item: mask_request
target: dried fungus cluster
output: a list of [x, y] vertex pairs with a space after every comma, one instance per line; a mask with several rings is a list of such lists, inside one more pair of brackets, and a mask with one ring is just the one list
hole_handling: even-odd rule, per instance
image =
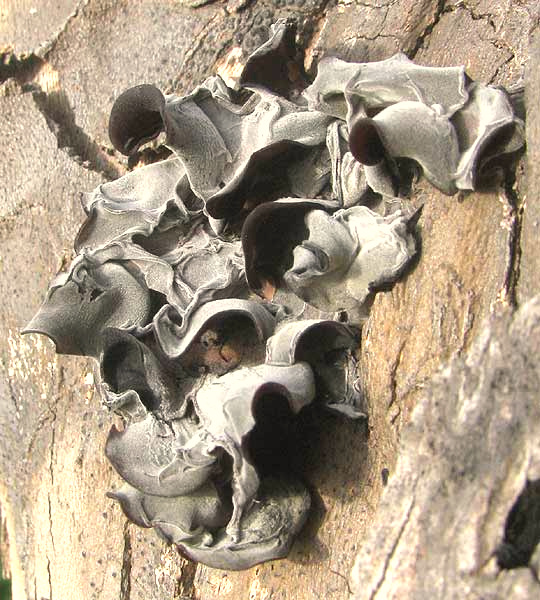
[[218, 568], [239, 569], [286, 555], [310, 508], [309, 492], [300, 480], [271, 461], [261, 445], [287, 439], [286, 424], [312, 402], [352, 418], [365, 417], [356, 367], [359, 328], [373, 293], [397, 280], [416, 254], [415, 227], [419, 214], [409, 214], [402, 204], [405, 174], [420, 173], [446, 194], [474, 188], [479, 175], [499, 156], [516, 151], [523, 144], [523, 124], [516, 118], [505, 90], [472, 82], [461, 68], [432, 68], [415, 65], [402, 54], [378, 63], [356, 64], [329, 57], [320, 62], [316, 79], [310, 85], [296, 55], [294, 21], [284, 19], [273, 26], [270, 39], [249, 58], [236, 90], [213, 76], [185, 97], [164, 94], [152, 85], [140, 85], [123, 92], [112, 108], [109, 133], [114, 146], [128, 156], [162, 135], [173, 155], [99, 187], [82, 198], [87, 217], [75, 241], [76, 259], [51, 283], [46, 300], [25, 331], [45, 333], [55, 342], [58, 353], [92, 356], [99, 362], [99, 388], [104, 404], [123, 418], [123, 429], [111, 428], [105, 452], [125, 484], [111, 494], [134, 523], [155, 529], [193, 559]]

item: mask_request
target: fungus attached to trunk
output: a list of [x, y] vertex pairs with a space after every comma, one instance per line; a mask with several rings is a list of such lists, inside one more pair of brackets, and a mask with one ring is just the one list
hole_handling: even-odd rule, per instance
[[402, 162], [416, 164], [428, 181], [447, 194], [475, 187], [478, 173], [489, 162], [522, 147], [524, 130], [504, 90], [472, 82], [461, 67], [439, 68], [418, 66], [400, 54], [378, 63], [349, 63], [337, 58], [322, 59], [315, 81], [308, 87], [295, 44], [296, 24], [288, 18], [274, 25], [270, 39], [249, 57], [237, 90], [229, 88], [219, 76], [211, 77], [186, 96], [165, 95], [153, 85], [141, 84], [122, 93], [112, 107], [108, 131], [115, 149], [129, 156], [163, 133], [170, 156], [103, 185], [81, 198], [87, 216], [75, 240], [76, 257], [68, 270], [52, 281], [47, 298], [24, 332], [42, 332], [54, 340], [58, 353], [88, 355], [100, 363], [98, 386], [105, 406], [119, 415], [123, 426], [111, 428], [104, 451], [124, 485], [110, 494], [133, 523], [154, 529], [193, 559], [221, 569], [241, 569], [286, 555], [309, 513], [310, 495], [297, 474], [289, 473], [288, 455], [296, 452], [295, 424], [301, 410], [330, 410], [349, 418], [367, 418], [358, 370], [359, 330], [374, 293], [391, 286], [411, 269], [418, 245], [414, 230], [421, 211], [413, 212], [405, 198], [395, 198], [401, 186]]

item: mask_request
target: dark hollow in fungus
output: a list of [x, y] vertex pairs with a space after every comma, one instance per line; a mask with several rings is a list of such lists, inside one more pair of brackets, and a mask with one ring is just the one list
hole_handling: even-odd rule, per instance
[[265, 477], [270, 475], [287, 474], [290, 470], [291, 457], [295, 454], [299, 445], [298, 434], [296, 427], [296, 418], [285, 395], [280, 391], [278, 385], [274, 388], [271, 384], [260, 390], [254, 400], [252, 409], [256, 424], [243, 442], [247, 454], [251, 459], [261, 477]]
[[311, 210], [321, 207], [323, 203], [308, 200], [304, 201], [286, 201], [262, 204], [251, 212], [246, 219], [242, 231], [242, 244], [245, 260], [246, 279], [251, 288], [260, 294], [269, 280], [272, 284], [280, 284], [283, 273], [292, 265], [292, 251], [308, 234], [304, 221], [305, 214]]
[[350, 150], [354, 157], [362, 164], [369, 166], [374, 166], [380, 163], [385, 157], [385, 149], [380, 136], [378, 128], [374, 120], [369, 118], [359, 118], [354, 122], [349, 133], [349, 144]]

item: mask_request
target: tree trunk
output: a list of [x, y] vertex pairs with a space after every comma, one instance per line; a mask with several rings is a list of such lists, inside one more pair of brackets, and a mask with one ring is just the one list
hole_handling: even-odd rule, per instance
[[[26, 1], [8, 3], [0, 24], [2, 39], [11, 45], [0, 64], [0, 118], [6, 144], [0, 167], [0, 358], [0, 500], [2, 520], [2, 566], [10, 570], [15, 600], [71, 598], [110, 600], [160, 599], [339, 600], [346, 598], [463, 598], [536, 597], [540, 592], [538, 580], [540, 492], [540, 403], [540, 299], [527, 302], [540, 292], [538, 236], [540, 217], [536, 190], [540, 189], [540, 121], [534, 110], [540, 96], [540, 15], [536, 1], [375, 0], [369, 2], [314, 0], [232, 0], [195, 6], [176, 0], [61, 0], [52, 8]], [[104, 456], [104, 441], [114, 417], [101, 408], [93, 387], [92, 365], [89, 360], [55, 355], [53, 345], [37, 335], [21, 337], [19, 331], [36, 311], [54, 273], [71, 258], [72, 241], [83, 217], [78, 194], [126, 172], [127, 166], [110, 147], [106, 120], [115, 97], [127, 87], [146, 82], [177, 93], [187, 92], [212, 73], [233, 74], [248, 54], [266, 38], [268, 25], [282, 16], [297, 16], [306, 66], [313, 74], [318, 60], [328, 54], [355, 61], [382, 60], [401, 50], [420, 64], [443, 66], [464, 64], [474, 80], [510, 87], [526, 79], [528, 153], [510, 170], [498, 172], [482, 192], [447, 198], [421, 179], [412, 189], [410, 205], [424, 208], [420, 223], [422, 251], [416, 267], [390, 291], [378, 294], [363, 330], [359, 355], [369, 418], [367, 425], [323, 414], [305, 422], [307, 442], [302, 455], [314, 505], [310, 518], [288, 557], [241, 572], [220, 571], [188, 562], [151, 532], [127, 523], [117, 505], [104, 494], [120, 482]]]

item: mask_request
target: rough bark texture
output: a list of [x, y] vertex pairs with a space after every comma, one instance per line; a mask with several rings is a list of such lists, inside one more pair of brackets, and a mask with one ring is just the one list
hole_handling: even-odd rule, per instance
[[[3, 552], [11, 570], [15, 599], [197, 599], [301, 600], [357, 598], [466, 598], [535, 597], [539, 594], [537, 537], [523, 541], [519, 525], [538, 514], [540, 468], [539, 401], [540, 300], [526, 301], [540, 292], [538, 243], [540, 168], [540, 121], [534, 111], [540, 92], [539, 10], [535, 1], [379, 0], [334, 3], [326, 0], [232, 0], [196, 7], [181, 1], [66, 0], [46, 9], [44, 3], [10, 2], [1, 4], [0, 39], [14, 48], [5, 50], [0, 68], [0, 117], [4, 146], [0, 169], [0, 423], [0, 501], [5, 530]], [[495, 174], [484, 192], [448, 198], [421, 181], [412, 192], [412, 206], [425, 205], [421, 222], [422, 254], [416, 266], [392, 291], [378, 294], [364, 329], [360, 357], [369, 412], [369, 425], [313, 413], [305, 414], [306, 442], [301, 454], [316, 508], [288, 558], [238, 573], [217, 571], [187, 561], [149, 532], [128, 524], [105, 492], [119, 483], [103, 455], [104, 440], [113, 418], [101, 409], [92, 387], [92, 367], [87, 360], [56, 356], [51, 343], [37, 336], [20, 337], [18, 332], [38, 307], [50, 278], [70, 256], [72, 240], [82, 217], [77, 194], [125, 172], [127, 165], [111, 151], [106, 131], [108, 114], [114, 98], [125, 88], [143, 82], [184, 93], [214, 71], [229, 75], [266, 34], [266, 27], [279, 16], [297, 15], [307, 68], [314, 69], [318, 58], [331, 54], [351, 60], [381, 60], [401, 50], [420, 63], [439, 66], [464, 63], [473, 78], [510, 87], [525, 76], [528, 107], [528, 155], [510, 170]], [[512, 566], [527, 547], [529, 566], [499, 572], [498, 564]], [[507, 521], [513, 505], [524, 489], [523, 499]]]
[[[537, 358], [540, 347], [540, 295], [511, 315], [508, 309], [493, 319], [466, 355], [455, 359], [431, 381], [414, 410], [410, 424], [403, 432], [398, 463], [379, 505], [376, 518], [358, 555], [353, 573], [355, 599], [431, 598], [445, 600], [457, 598], [534, 598], [540, 593], [537, 568], [538, 556], [530, 558], [540, 538], [540, 460], [540, 404], [538, 400], [540, 369]], [[509, 513], [521, 494], [526, 498], [513, 516]]]

